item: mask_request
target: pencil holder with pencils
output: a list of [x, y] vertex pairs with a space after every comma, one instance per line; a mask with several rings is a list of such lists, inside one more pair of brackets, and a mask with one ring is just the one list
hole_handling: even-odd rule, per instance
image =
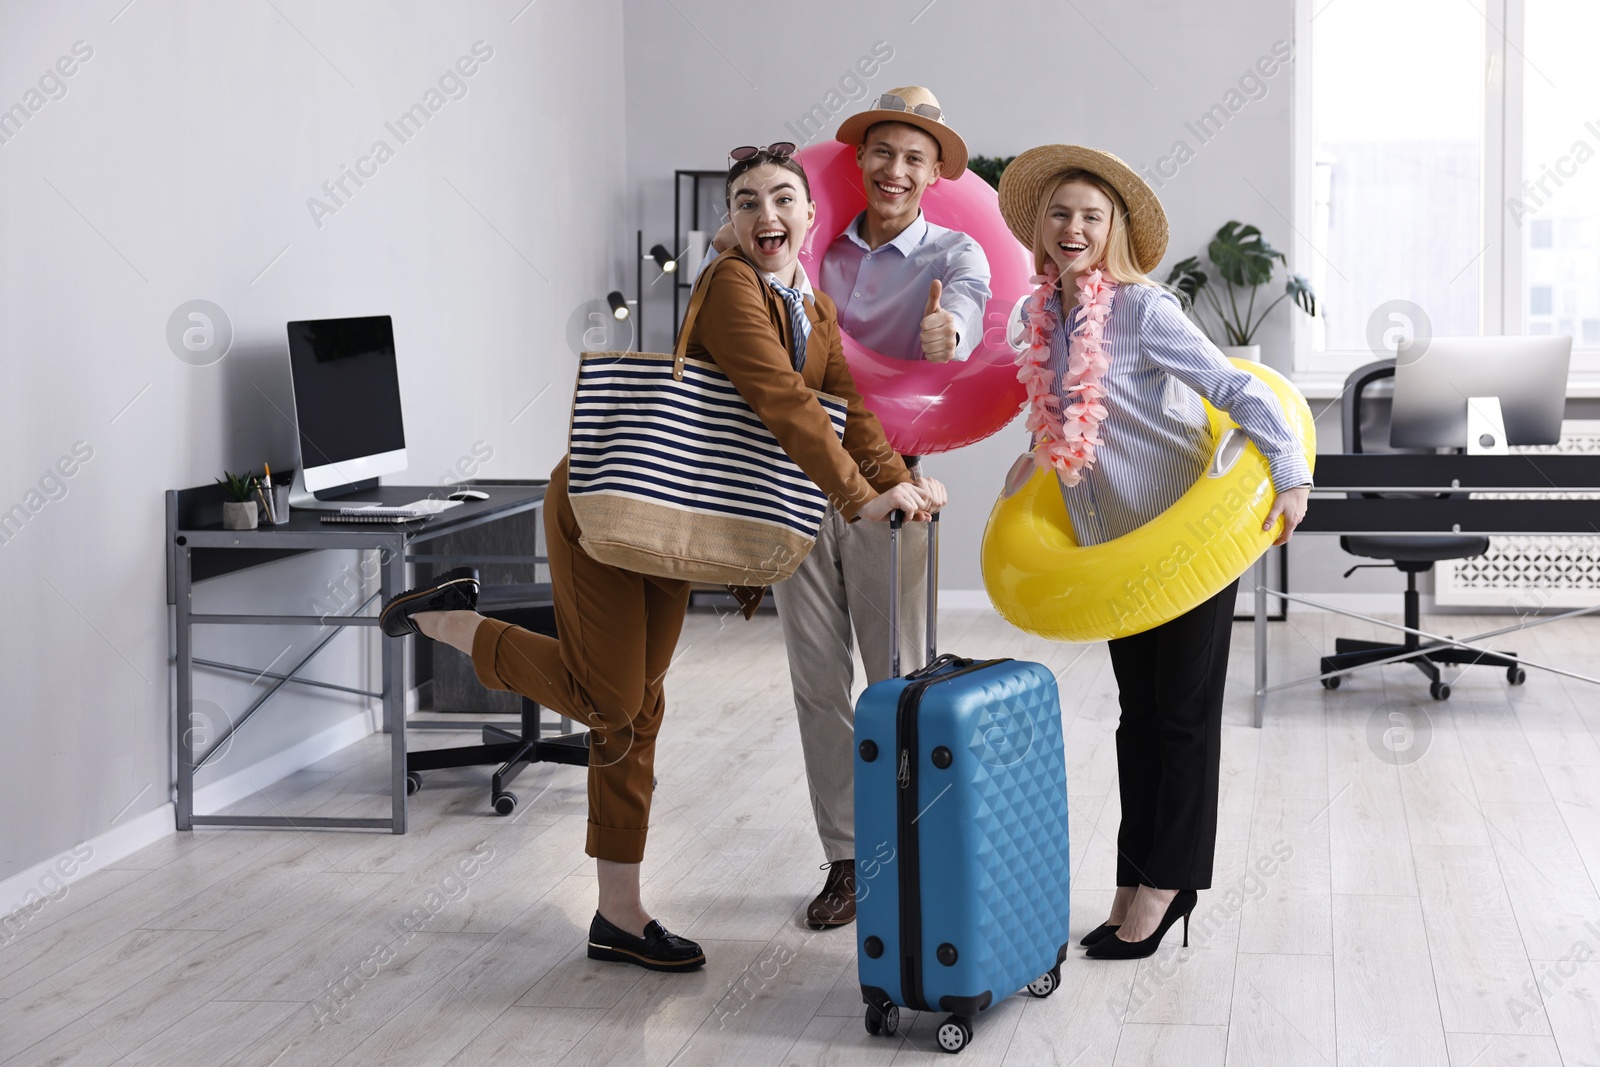
[[287, 524], [290, 520], [290, 496], [291, 486], [288, 484], [276, 485], [271, 489], [272, 513], [272, 524], [277, 525]]
[[273, 525], [284, 525], [290, 521], [290, 493], [295, 472], [291, 469], [286, 471], [281, 469], [275, 475], [270, 465], [265, 465], [264, 476], [256, 479], [258, 495], [262, 505], [261, 522]]

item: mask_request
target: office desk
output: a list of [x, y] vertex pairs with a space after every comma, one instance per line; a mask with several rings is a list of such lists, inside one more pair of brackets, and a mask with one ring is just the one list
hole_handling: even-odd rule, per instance
[[[1592, 499], [1559, 499], [1562, 494], [1600, 491], [1600, 456], [1535, 454], [1490, 456], [1366, 453], [1317, 455], [1314, 490], [1305, 520], [1294, 535], [1431, 534], [1507, 535], [1512, 534], [1600, 535], [1600, 503]], [[1267, 662], [1269, 635], [1264, 607], [1271, 596], [1405, 631], [1403, 626], [1268, 588], [1261, 562], [1254, 569], [1256, 604], [1255, 645], [1255, 724], [1260, 727], [1269, 692], [1321, 680], [1322, 674], [1269, 687]], [[1600, 611], [1600, 604], [1550, 616], [1519, 620], [1515, 625], [1461, 639], [1416, 630], [1423, 639], [1470, 649], [1478, 642], [1501, 634]], [[1600, 684], [1600, 679], [1523, 659], [1524, 665]], [[1366, 495], [1375, 493], [1433, 494], [1399, 499]], [[1515, 494], [1516, 499], [1474, 497], [1472, 493]]]
[[[381, 604], [404, 588], [406, 562], [443, 562], [437, 557], [409, 554], [410, 549], [438, 537], [541, 507], [545, 491], [544, 484], [473, 482], [473, 486], [491, 494], [488, 500], [468, 501], [437, 516], [402, 524], [323, 524], [318, 511], [294, 510], [288, 524], [237, 532], [221, 529], [222, 485], [166, 492], [168, 604], [176, 610], [173, 649], [176, 664], [175, 747], [177, 754], [177, 829], [190, 830], [195, 826], [318, 827], [406, 830], [406, 751], [404, 709], [403, 645], [395, 640], [382, 642], [382, 691], [376, 692], [297, 677], [300, 670], [345, 628], [378, 626], [377, 615], [364, 613], [374, 602]], [[384, 730], [391, 735], [391, 814], [389, 818], [343, 818], [196, 814], [193, 810], [194, 772], [224, 748], [227, 736], [219, 737], [199, 763], [195, 762], [193, 704], [193, 627], [197, 625], [283, 625], [287, 624], [334, 628], [286, 672], [247, 672], [273, 682], [233, 723], [228, 733], [238, 729], [289, 682], [382, 699]], [[193, 583], [306, 552], [336, 549], [377, 550], [380, 590], [347, 614], [312, 615], [196, 614], [190, 609]], [[439, 487], [384, 486], [358, 494], [359, 499], [399, 505], [441, 492]], [[203, 666], [242, 671], [234, 665], [200, 661]]]

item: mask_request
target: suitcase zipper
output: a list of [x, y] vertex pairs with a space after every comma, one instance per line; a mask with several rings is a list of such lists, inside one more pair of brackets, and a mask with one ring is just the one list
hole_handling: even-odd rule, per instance
[[900, 913], [901, 991], [906, 1006], [916, 1010], [933, 1010], [923, 999], [921, 953], [922, 931], [920, 883], [920, 861], [917, 757], [918, 710], [923, 693], [932, 685], [963, 676], [1005, 661], [998, 659], [969, 663], [950, 673], [931, 677], [925, 676], [907, 685], [901, 692], [897, 706], [896, 746], [899, 751], [897, 813], [900, 844], [898, 888]]

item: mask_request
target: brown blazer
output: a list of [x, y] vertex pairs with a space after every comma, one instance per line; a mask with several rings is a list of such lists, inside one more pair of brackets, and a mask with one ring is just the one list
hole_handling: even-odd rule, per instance
[[[859, 508], [877, 494], [912, 478], [902, 459], [888, 444], [877, 417], [864, 407], [844, 357], [834, 302], [819, 290], [805, 308], [812, 327], [802, 372], [794, 371], [788, 307], [784, 300], [736, 249], [720, 255], [696, 283], [707, 288], [686, 346], [685, 356], [716, 363], [802, 471], [827, 494], [832, 504], [848, 521], [855, 521]], [[841, 443], [830, 420], [809, 390], [813, 388], [837, 396], [847, 402], [846, 428]], [[729, 587], [748, 620], [764, 598], [765, 589]]]
[[[778, 440], [781, 446], [847, 520], [854, 521], [858, 509], [875, 495], [912, 478], [900, 456], [889, 446], [877, 417], [864, 407], [843, 354], [835, 304], [819, 291], [806, 308], [812, 327], [802, 372], [793, 370], [787, 303], [737, 250], [728, 250], [710, 266], [698, 284], [707, 288], [686, 347], [686, 356], [715, 363]], [[845, 399], [848, 409], [842, 444], [811, 388]]]

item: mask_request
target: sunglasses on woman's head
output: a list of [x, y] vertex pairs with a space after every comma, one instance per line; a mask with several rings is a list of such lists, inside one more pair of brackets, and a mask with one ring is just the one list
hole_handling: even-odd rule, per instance
[[791, 157], [798, 148], [793, 142], [777, 142], [767, 146], [742, 146], [729, 151], [729, 159], [735, 163], [745, 161], [764, 153], [774, 161], [783, 161]]
[[892, 110], [912, 113], [938, 121], [942, 121], [942, 111], [938, 106], [930, 104], [919, 104], [913, 107], [908, 104], [906, 100], [897, 94], [886, 93], [880, 96], [877, 105], [877, 110]]

